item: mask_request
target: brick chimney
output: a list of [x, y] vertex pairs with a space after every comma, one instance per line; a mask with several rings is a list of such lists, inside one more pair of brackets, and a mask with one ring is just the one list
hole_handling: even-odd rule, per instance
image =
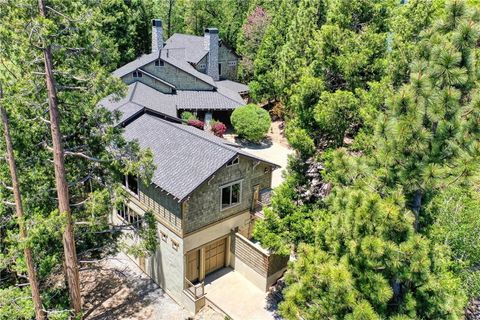
[[152, 22], [152, 36], [151, 51], [152, 53], [157, 52], [158, 52], [162, 49], [163, 45], [163, 34], [162, 21], [159, 19], [153, 19]]
[[213, 78], [213, 80], [218, 81], [219, 79], [219, 68], [218, 64], [219, 56], [219, 37], [217, 28], [206, 28], [204, 35], [204, 42], [205, 50], [209, 51], [207, 62], [207, 74]]

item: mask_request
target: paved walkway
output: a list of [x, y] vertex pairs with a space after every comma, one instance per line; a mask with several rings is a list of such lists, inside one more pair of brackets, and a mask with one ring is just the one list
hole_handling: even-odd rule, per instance
[[207, 299], [211, 301], [231, 317], [235, 320], [270, 320], [275, 319], [275, 314], [274, 310], [268, 310], [267, 294], [255, 286], [241, 275], [230, 268], [224, 268], [206, 277], [205, 284], [205, 290]]
[[280, 127], [280, 122], [273, 122], [270, 130], [265, 141], [258, 144], [253, 144], [238, 140], [234, 134], [227, 134], [223, 137], [228, 140], [233, 141], [241, 145], [242, 149], [254, 155], [276, 164], [281, 167], [273, 171], [272, 180], [272, 188], [275, 188], [283, 182], [282, 172], [287, 168], [288, 156], [294, 152], [288, 145], [288, 143], [281, 133]]

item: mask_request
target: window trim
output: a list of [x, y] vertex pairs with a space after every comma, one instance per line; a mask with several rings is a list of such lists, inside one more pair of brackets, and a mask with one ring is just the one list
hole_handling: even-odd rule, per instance
[[[220, 211], [223, 211], [237, 206], [241, 204], [242, 203], [243, 185], [243, 179], [226, 184], [222, 185], [219, 187], [220, 193]], [[231, 205], [230, 203], [230, 205], [226, 207], [222, 207], [222, 192], [224, 188], [231, 187], [237, 184], [239, 184], [240, 187], [239, 192], [239, 199], [238, 203]], [[231, 204], [232, 193], [230, 193], [230, 202]]]
[[130, 175], [124, 175], [124, 183], [123, 185], [127, 192], [129, 192], [129, 193], [137, 198], [139, 198], [140, 194], [140, 188], [139, 177], [137, 176], [135, 176], [137, 184], [137, 193], [134, 192], [129, 188], [128, 183], [128, 176]]
[[172, 239], [171, 238], [172, 248], [176, 251], [180, 250], [179, 249], [179, 243], [176, 241]]
[[226, 167], [231, 167], [239, 164], [239, 158], [237, 155], [236, 157], [227, 162]]

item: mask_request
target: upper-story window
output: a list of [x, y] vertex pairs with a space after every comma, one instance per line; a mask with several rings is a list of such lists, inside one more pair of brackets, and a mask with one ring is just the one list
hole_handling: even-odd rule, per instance
[[235, 67], [237, 65], [237, 61], [235, 60], [231, 60], [233, 61], [228, 61], [228, 66], [231, 67]]
[[236, 157], [234, 158], [228, 162], [227, 163], [226, 165], [227, 167], [235, 165], [239, 163], [239, 159], [240, 158]]
[[202, 70], [206, 69], [206, 64], [204, 63], [202, 63], [198, 65], [199, 69], [203, 69]]
[[136, 78], [143, 77], [143, 76], [142, 72], [141, 72], [137, 70], [133, 72], [133, 77]]
[[155, 60], [155, 66], [158, 66], [163, 67], [164, 65], [164, 61], [159, 59]]
[[126, 175], [123, 183], [126, 188], [130, 191], [136, 195], [138, 195], [138, 178], [134, 176], [130, 175]]
[[219, 62], [218, 67], [219, 75], [222, 75], [222, 66]]
[[222, 210], [228, 208], [238, 205], [241, 201], [241, 181], [233, 183], [232, 183], [228, 185], [221, 187], [221, 208]]

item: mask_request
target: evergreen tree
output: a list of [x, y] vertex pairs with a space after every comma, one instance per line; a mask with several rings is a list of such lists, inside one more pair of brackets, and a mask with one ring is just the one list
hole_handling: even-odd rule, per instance
[[[72, 1], [49, 1], [45, 9], [46, 17], [39, 16], [38, 1], [26, 0], [0, 4], [1, 23], [0, 28], [0, 79], [5, 83], [4, 104], [10, 116], [12, 141], [19, 169], [19, 178], [22, 189], [26, 224], [29, 232], [26, 242], [32, 244], [32, 254], [40, 282], [61, 271], [63, 257], [61, 236], [67, 222], [64, 215], [65, 207], [58, 211], [51, 146], [50, 120], [45, 119], [47, 107], [47, 89], [56, 89], [59, 115], [59, 127], [63, 136], [65, 170], [70, 202], [66, 204], [71, 210], [77, 252], [84, 260], [95, 259], [115, 250], [115, 241], [118, 231], [109, 224], [115, 187], [123, 174], [141, 174], [147, 181], [152, 172], [151, 155], [148, 151], [141, 152], [136, 144], [123, 141], [120, 128], [116, 127], [117, 116], [97, 106], [100, 99], [111, 93], [123, 94], [124, 85], [110, 76], [106, 69], [115, 58], [116, 50], [112, 40], [97, 30], [101, 23], [102, 16], [96, 2]], [[24, 295], [20, 290], [12, 290], [20, 278], [15, 275], [25, 273], [25, 263], [20, 254], [23, 244], [18, 241], [18, 227], [12, 218], [12, 208], [2, 202], [0, 209], [3, 224], [0, 266], [3, 273], [0, 295]], [[42, 287], [45, 308], [49, 312], [56, 309], [71, 309], [65, 299], [65, 289]], [[52, 85], [46, 86], [42, 53], [47, 46], [51, 47], [51, 68], [54, 80]], [[8, 167], [3, 161], [0, 165], [0, 181], [8, 181]], [[7, 199], [11, 192], [2, 184], [0, 188], [1, 199]], [[18, 314], [33, 314], [33, 309], [13, 311]], [[1, 312], [10, 313], [9, 306], [1, 305]], [[25, 308], [32, 307], [26, 303]]]
[[254, 61], [253, 78], [249, 85], [250, 87], [252, 98], [257, 101], [261, 101], [280, 98], [279, 89], [275, 86], [276, 72], [279, 66], [278, 57], [283, 46], [286, 42], [288, 28], [296, 11], [296, 3], [292, 0], [283, 0], [276, 10], [272, 12], [272, 20], [266, 30], [257, 54]]
[[[288, 273], [285, 300], [280, 307], [281, 314], [287, 318], [303, 318], [307, 319], [328, 318], [405, 319], [409, 318], [442, 319], [461, 319], [465, 300], [464, 289], [475, 290], [474, 286], [462, 287], [459, 275], [466, 265], [454, 255], [469, 250], [453, 246], [457, 242], [445, 242], [446, 230], [452, 229], [439, 218], [448, 214], [438, 209], [438, 201], [445, 198], [452, 187], [468, 190], [478, 175], [480, 154], [479, 106], [477, 94], [478, 78], [476, 55], [479, 35], [478, 24], [478, 13], [460, 1], [454, 1], [445, 7], [443, 16], [419, 36], [408, 83], [396, 90], [392, 96], [382, 102], [382, 94], [375, 94], [381, 105], [385, 105], [386, 110], [376, 110], [379, 115], [371, 145], [360, 153], [343, 150], [321, 154], [325, 167], [319, 167], [320, 177], [337, 187], [324, 201], [322, 195], [313, 203], [303, 203], [303, 208], [298, 208], [298, 183], [311, 173], [312, 167], [303, 165], [298, 161], [292, 161], [290, 176], [281, 188], [275, 193], [272, 210], [268, 212], [264, 221], [258, 223], [255, 235], [266, 245], [284, 253], [290, 247], [298, 248], [298, 260], [292, 264]], [[330, 93], [324, 103], [327, 114], [331, 113], [330, 101], [343, 101], [340, 106], [348, 106], [352, 100], [341, 90], [341, 96], [333, 98]], [[307, 226], [306, 230], [314, 230], [313, 234], [302, 234], [296, 224]], [[470, 272], [468, 277], [463, 277], [463, 285], [476, 276]], [[467, 254], [475, 260], [475, 255]]]
[[323, 0], [301, 0], [298, 5], [298, 9], [288, 29], [286, 41], [278, 55], [279, 65], [275, 80], [275, 86], [281, 96], [289, 93], [292, 85], [295, 84], [300, 75], [303, 68], [307, 66], [309, 62], [306, 56], [310, 40], [313, 36], [314, 32], [319, 29], [325, 20], [325, 4]]

